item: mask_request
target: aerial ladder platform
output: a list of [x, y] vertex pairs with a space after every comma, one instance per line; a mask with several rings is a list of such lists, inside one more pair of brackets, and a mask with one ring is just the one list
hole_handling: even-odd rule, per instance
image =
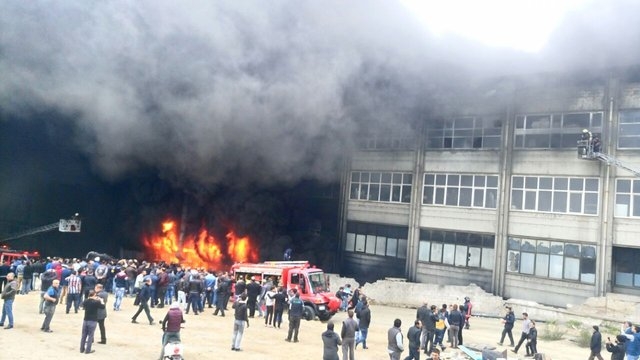
[[581, 140], [577, 141], [578, 158], [585, 160], [598, 160], [607, 164], [608, 165], [624, 169], [634, 174], [635, 176], [640, 177], [640, 170], [630, 166], [612, 156], [602, 153], [600, 147], [601, 147], [599, 137], [595, 136], [588, 130], [584, 128]]
[[36, 234], [51, 231], [58, 229], [58, 231], [63, 232], [68, 232], [77, 233], [81, 231], [81, 221], [77, 212], [71, 219], [60, 219], [59, 221], [46, 225], [32, 228], [4, 236], [0, 238], [0, 242], [4, 242], [17, 239]]

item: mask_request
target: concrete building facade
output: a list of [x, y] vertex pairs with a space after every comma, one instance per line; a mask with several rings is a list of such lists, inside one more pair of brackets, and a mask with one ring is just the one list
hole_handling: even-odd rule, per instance
[[640, 242], [636, 239], [640, 228], [640, 178], [630, 172], [599, 161], [578, 159], [576, 144], [585, 128], [601, 141], [601, 151], [640, 170], [640, 79], [631, 73], [613, 72], [588, 78], [550, 75], [504, 79], [472, 89], [447, 110], [435, 111], [421, 119], [411, 135], [376, 134], [366, 138], [351, 158], [342, 179], [340, 261], [343, 274], [367, 281], [388, 277], [399, 277], [416, 282], [458, 285], [477, 284], [487, 291], [507, 298], [516, 297], [556, 306], [578, 303], [589, 297], [611, 293], [640, 294]]

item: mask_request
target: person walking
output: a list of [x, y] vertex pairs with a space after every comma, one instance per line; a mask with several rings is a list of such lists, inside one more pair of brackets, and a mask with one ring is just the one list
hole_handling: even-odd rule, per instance
[[14, 325], [13, 308], [13, 303], [15, 299], [15, 296], [18, 292], [18, 287], [17, 282], [15, 279], [15, 273], [9, 272], [6, 276], [7, 283], [3, 289], [0, 296], [3, 301], [2, 314], [0, 321], [0, 327], [4, 325], [6, 317], [8, 319], [8, 323], [4, 329], [12, 329]]
[[526, 345], [526, 356], [529, 356], [534, 357], [537, 352], [537, 332], [536, 325], [535, 321], [532, 320], [531, 322], [529, 334], [528, 339]]
[[409, 343], [408, 348], [409, 346], [409, 355], [403, 360], [420, 360], [420, 352], [422, 333], [422, 325], [420, 320], [416, 319], [414, 323], [414, 326], [410, 327], [407, 333], [407, 338]]
[[241, 342], [243, 337], [244, 329], [249, 327], [249, 323], [247, 309], [247, 294], [242, 294], [238, 300], [234, 302], [233, 306], [234, 312], [234, 318], [235, 316], [233, 331], [232, 344], [231, 351], [241, 351]]
[[137, 311], [132, 318], [132, 323], [137, 323], [137, 318], [140, 313], [144, 310], [147, 317], [150, 325], [153, 325], [154, 320], [151, 316], [149, 306], [149, 301], [152, 297], [151, 286], [152, 280], [151, 278], [147, 278], [144, 283], [143, 287], [141, 288], [140, 292], [136, 301], [139, 301], [139, 306]]
[[290, 301], [289, 312], [289, 326], [288, 335], [285, 341], [291, 342], [293, 337], [293, 342], [298, 342], [298, 336], [301, 318], [302, 318], [304, 306], [303, 302], [299, 298], [299, 293], [296, 292], [293, 297]]
[[504, 325], [500, 341], [499, 340], [498, 345], [503, 345], [504, 340], [506, 335], [508, 335], [510, 342], [511, 347], [515, 346], [513, 338], [512, 330], [514, 326], [515, 320], [515, 316], [513, 311], [511, 307], [507, 306], [506, 308], [507, 312], [505, 316], [503, 317], [502, 322]]
[[167, 313], [161, 323], [163, 332], [161, 353], [160, 360], [162, 360], [164, 356], [164, 349], [167, 344], [172, 341], [181, 342], [180, 332], [181, 326], [185, 322], [182, 311], [178, 302], [174, 302], [170, 304], [169, 309]]
[[529, 315], [525, 312], [522, 313], [523, 321], [522, 328], [521, 337], [518, 343], [515, 348], [511, 350], [513, 353], [517, 353], [521, 345], [527, 340], [530, 328], [531, 320], [529, 320], [528, 316]]
[[98, 325], [100, 332], [100, 336], [101, 340], [97, 343], [102, 344], [106, 344], [107, 339], [106, 338], [105, 320], [107, 316], [106, 306], [108, 299], [108, 294], [105, 290], [103, 284], [96, 284], [95, 290], [96, 296], [100, 297], [104, 306], [98, 309], [97, 320]]
[[357, 322], [353, 319], [354, 313], [354, 309], [348, 309], [348, 318], [342, 322], [341, 336], [342, 340], [342, 344], [343, 360], [354, 360], [355, 356], [354, 352], [355, 348], [355, 333], [359, 330]]
[[362, 343], [364, 349], [368, 349], [367, 344], [368, 328], [370, 327], [371, 317], [371, 313], [370, 308], [368, 304], [368, 300], [366, 298], [362, 300], [362, 307], [356, 314], [359, 321], [358, 326], [360, 330], [359, 334], [360, 334], [356, 340], [355, 348], [358, 344]]
[[393, 326], [388, 331], [388, 342], [387, 351], [389, 355], [390, 360], [400, 360], [401, 353], [404, 349], [403, 339], [401, 329], [401, 325], [402, 323], [400, 319], [395, 319]]
[[323, 342], [323, 360], [340, 360], [338, 354], [338, 346], [342, 344], [341, 338], [334, 330], [334, 323], [330, 321], [327, 324], [327, 330], [321, 334], [321, 338]]
[[82, 306], [84, 310], [84, 316], [82, 328], [82, 332], [80, 346], [80, 352], [88, 354], [96, 351], [91, 348], [94, 341], [94, 335], [98, 322], [98, 313], [100, 310], [106, 308], [102, 298], [96, 294], [96, 290], [90, 290], [86, 299], [83, 301]]
[[601, 356], [602, 344], [602, 337], [599, 331], [599, 326], [595, 325], [591, 328], [594, 330], [590, 341], [590, 355], [588, 360], [592, 360], [596, 358], [603, 360], [603, 357]]
[[45, 332], [51, 333], [50, 324], [54, 314], [57, 305], [59, 300], [59, 286], [60, 282], [57, 278], [51, 282], [53, 283], [45, 293], [44, 292], [43, 298], [44, 300], [43, 311], [45, 315], [45, 318], [41, 327], [41, 330]]

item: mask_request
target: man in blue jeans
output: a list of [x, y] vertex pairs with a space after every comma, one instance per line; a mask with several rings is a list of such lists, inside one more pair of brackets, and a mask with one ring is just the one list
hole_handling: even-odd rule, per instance
[[0, 326], [4, 326], [5, 319], [7, 316], [9, 321], [5, 329], [12, 329], [14, 324], [14, 320], [13, 316], [12, 307], [17, 291], [17, 282], [14, 273], [7, 273], [7, 283], [2, 292], [1, 297], [4, 301], [2, 311], [2, 316], [0, 320]]

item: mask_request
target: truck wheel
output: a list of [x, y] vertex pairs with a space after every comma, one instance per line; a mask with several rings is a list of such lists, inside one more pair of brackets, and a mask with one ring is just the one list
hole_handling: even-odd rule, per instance
[[303, 310], [303, 318], [308, 321], [314, 320], [315, 316], [315, 312], [312, 306], [306, 305]]
[[318, 314], [318, 317], [320, 321], [325, 322], [329, 320], [332, 316], [331, 314], [325, 313], [323, 314]]

